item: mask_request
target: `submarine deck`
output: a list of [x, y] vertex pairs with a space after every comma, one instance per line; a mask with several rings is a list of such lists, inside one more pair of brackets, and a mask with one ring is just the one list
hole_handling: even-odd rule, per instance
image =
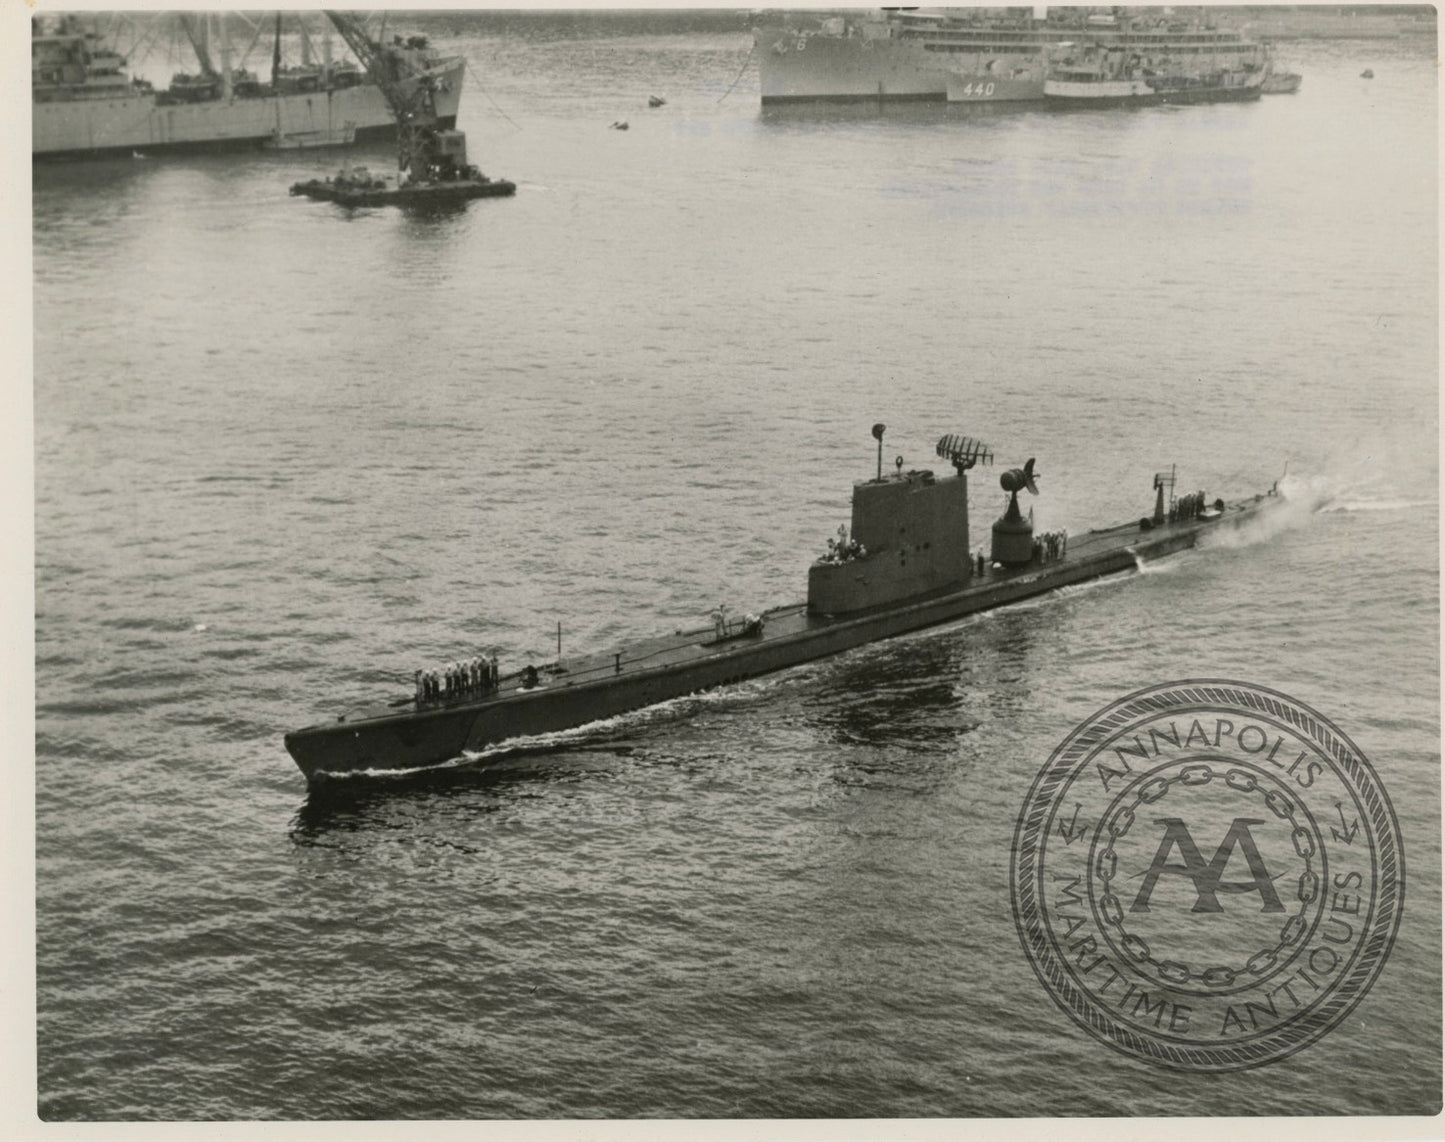
[[[1181, 520], [1143, 531], [1136, 522], [1069, 537], [1066, 553], [1061, 558], [1012, 569], [992, 567], [962, 583], [908, 599], [836, 616], [810, 614], [803, 602], [760, 612], [764, 622], [761, 632], [719, 639], [713, 626], [629, 642], [608, 653], [581, 655], [557, 663], [537, 665], [537, 685], [523, 687], [521, 670], [504, 676], [493, 690], [420, 701], [412, 697], [349, 712], [333, 722], [296, 731], [297, 735], [351, 728], [460, 709], [479, 712], [532, 696], [587, 689], [659, 672], [689, 674], [692, 667], [715, 666], [732, 658], [767, 658], [769, 664], [749, 663], [730, 682], [793, 665], [865, 642], [885, 638], [1017, 601], [1062, 586], [1128, 570], [1137, 557], [1160, 556], [1191, 546], [1201, 533], [1242, 521], [1259, 509], [1262, 497], [1229, 505], [1219, 517]], [[803, 646], [817, 641], [832, 644], [810, 654]], [[841, 640], [820, 637], [835, 632], [845, 635]]]

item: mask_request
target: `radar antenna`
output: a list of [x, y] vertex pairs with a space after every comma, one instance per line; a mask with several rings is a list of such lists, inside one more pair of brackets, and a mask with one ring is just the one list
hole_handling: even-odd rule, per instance
[[975, 438], [958, 434], [947, 434], [938, 441], [935, 454], [951, 463], [960, 475], [979, 463], [992, 464], [993, 454], [991, 448]]
[[993, 530], [992, 561], [1007, 567], [1020, 567], [1029, 564], [1035, 557], [1031, 513], [1028, 521], [1023, 518], [1018, 505], [1018, 493], [1025, 490], [1034, 495], [1038, 494], [1036, 482], [1038, 475], [1034, 470], [1035, 458], [1030, 458], [1023, 467], [1008, 470], [1000, 476], [1000, 485], [1009, 495], [1009, 502], [1004, 515], [993, 524]]
[[877, 481], [881, 483], [882, 477], [882, 458], [883, 438], [887, 427], [882, 423], [876, 423], [872, 426], [871, 433], [878, 443], [877, 476]]

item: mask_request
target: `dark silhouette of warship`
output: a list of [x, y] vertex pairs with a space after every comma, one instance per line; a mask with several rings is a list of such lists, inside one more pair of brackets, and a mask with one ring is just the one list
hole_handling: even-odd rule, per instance
[[504, 675], [493, 658], [478, 658], [441, 672], [417, 672], [416, 695], [286, 734], [285, 746], [309, 781], [373, 771], [402, 771], [442, 765], [501, 742], [569, 729], [702, 690], [728, 685], [1078, 583], [1137, 568], [1143, 562], [1194, 546], [1202, 535], [1251, 520], [1275, 500], [1275, 490], [1237, 503], [1207, 502], [1202, 492], [1175, 497], [1175, 472], [1155, 474], [1153, 513], [1136, 521], [1071, 537], [1063, 532], [1035, 533], [1031, 517], [1019, 508], [1019, 493], [1038, 494], [1035, 459], [1001, 474], [1000, 485], [1010, 495], [1004, 514], [993, 524], [989, 554], [971, 550], [967, 492], [968, 472], [993, 460], [992, 449], [971, 437], [948, 434], [937, 443], [936, 454], [955, 469], [952, 475], [904, 469], [901, 455], [890, 473], [883, 469], [883, 424], [872, 428], [879, 447], [876, 476], [853, 486], [851, 523], [809, 568], [807, 602], [734, 618], [718, 610], [711, 626], [626, 644], [608, 653], [560, 660], [546, 665], [530, 664]]

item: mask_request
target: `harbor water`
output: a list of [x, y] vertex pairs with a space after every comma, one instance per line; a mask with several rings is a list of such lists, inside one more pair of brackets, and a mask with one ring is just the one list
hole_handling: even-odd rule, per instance
[[[471, 61], [460, 116], [474, 163], [519, 185], [516, 196], [429, 215], [290, 199], [287, 186], [339, 168], [337, 152], [132, 158], [34, 168], [35, 758], [37, 1113], [46, 1120], [949, 1117], [1040, 1115], [1432, 1114], [1441, 1107], [1436, 81], [1433, 40], [1299, 43], [1288, 54], [1303, 90], [1250, 104], [1055, 114], [1041, 108], [761, 107], [745, 14], [450, 14], [417, 25]], [[1340, 1028], [1282, 1063], [1233, 1075], [1181, 1076], [1114, 1054], [1074, 1026], [1034, 977], [1014, 929], [1007, 877], [1016, 816], [1036, 773], [1071, 728], [1118, 696], [1157, 682], [1212, 675], [1279, 688], [1333, 720], [1373, 762], [1401, 820], [1407, 873], [1403, 924], [1383, 974]], [[1180, 491], [1235, 498], [1280, 486], [1321, 511], [1111, 580], [421, 775], [374, 776], [309, 794], [281, 734], [410, 690], [413, 671], [494, 650], [507, 670], [571, 654], [802, 599], [807, 567], [847, 517], [852, 482], [874, 474], [873, 422], [887, 423], [884, 463], [926, 468], [947, 431], [983, 438], [1002, 463], [970, 478], [976, 547], [1004, 505], [998, 471], [1037, 458], [1036, 525], [1078, 532], [1148, 514], [1153, 474], [1177, 464]], [[392, 152], [378, 145], [349, 158], [386, 169]]]

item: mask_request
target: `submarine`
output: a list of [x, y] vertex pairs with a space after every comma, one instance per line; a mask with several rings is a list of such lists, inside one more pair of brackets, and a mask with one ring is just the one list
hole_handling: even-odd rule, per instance
[[853, 484], [850, 523], [807, 570], [807, 601], [735, 618], [717, 610], [710, 626], [625, 644], [610, 651], [501, 673], [494, 658], [478, 658], [443, 673], [418, 671], [415, 694], [285, 734], [285, 747], [310, 784], [369, 773], [417, 770], [467, 760], [468, 754], [514, 739], [570, 729], [699, 691], [732, 684], [1075, 584], [1137, 568], [1142, 562], [1195, 546], [1203, 535], [1250, 521], [1278, 500], [1277, 486], [1248, 500], [1207, 502], [1203, 491], [1175, 496], [1176, 471], [1155, 473], [1153, 513], [1127, 523], [1072, 536], [1062, 531], [1038, 533], [1019, 505], [1019, 493], [1038, 494], [1036, 459], [1002, 473], [998, 482], [1009, 497], [1004, 513], [991, 526], [988, 555], [972, 553], [967, 482], [975, 467], [993, 464], [993, 449], [969, 436], [945, 434], [934, 449], [953, 474], [936, 474], [930, 469], [905, 470], [901, 455], [888, 472], [883, 467], [883, 424], [871, 430], [878, 444], [876, 475]]

